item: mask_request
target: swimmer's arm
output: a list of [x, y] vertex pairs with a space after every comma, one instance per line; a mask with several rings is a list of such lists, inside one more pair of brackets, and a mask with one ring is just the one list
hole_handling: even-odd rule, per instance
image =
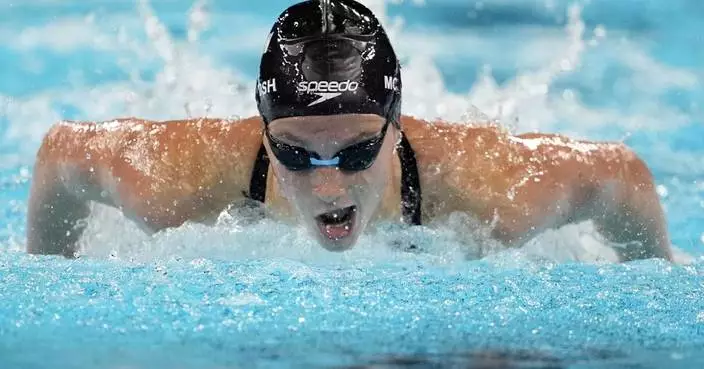
[[27, 252], [34, 254], [53, 254], [71, 257], [75, 254], [76, 243], [82, 232], [81, 220], [85, 219], [89, 214], [88, 202], [80, 196], [80, 192], [70, 191], [68, 185], [69, 173], [64, 171], [61, 164], [67, 158], [61, 153], [53, 135], [59, 126], [55, 126], [45, 138], [37, 155], [31, 187], [28, 205], [27, 228]]
[[655, 257], [672, 260], [672, 255], [665, 216], [663, 212], [651, 173], [644, 162], [629, 150], [626, 150], [626, 156], [621, 165], [618, 181], [614, 181], [610, 178], [603, 178], [599, 181], [598, 196], [593, 205], [604, 210], [595, 212], [592, 218], [601, 234], [610, 241], [617, 244], [614, 249], [619, 255], [622, 261]]
[[[163, 122], [149, 122], [136, 119], [124, 119], [108, 123], [108, 129], [90, 129], [91, 123], [82, 126], [69, 123], [55, 124], [44, 139], [37, 156], [28, 207], [27, 234], [27, 249], [29, 253], [73, 255], [84, 224], [83, 220], [89, 215], [89, 201], [95, 201], [118, 208], [145, 231], [152, 232], [181, 225], [185, 221], [199, 221], [213, 217], [229, 205], [243, 198], [249, 183], [252, 165], [261, 141], [261, 123], [256, 117], [235, 122], [216, 119]], [[150, 174], [139, 169], [146, 162], [153, 164]], [[138, 148], [139, 159], [124, 156]], [[137, 147], [136, 142], [149, 143]]]
[[[570, 223], [592, 220], [601, 234], [614, 244], [621, 261], [657, 257], [672, 260], [665, 219], [651, 174], [644, 162], [625, 146], [604, 146], [601, 150], [590, 153], [578, 160], [572, 149], [565, 151], [563, 145], [551, 146], [548, 141], [552, 139], [563, 142], [569, 141], [560, 136], [540, 134], [519, 135], [518, 139], [546, 139], [540, 147], [543, 151], [530, 150], [517, 146], [525, 162], [536, 162], [532, 172], [538, 174], [526, 178], [525, 166], [516, 166], [518, 175], [508, 175], [511, 201], [493, 201], [488, 209], [497, 208], [494, 213], [484, 214], [484, 221], [493, 223], [492, 236], [508, 245], [518, 246], [545, 229], [557, 228]], [[564, 160], [563, 156], [572, 156]], [[499, 171], [501, 177], [506, 175]]]
[[[129, 164], [119, 155], [141, 134], [152, 134], [144, 128], [153, 122], [132, 118], [125, 118], [103, 123], [83, 122], [59, 122], [53, 125], [44, 138], [37, 154], [28, 203], [27, 228], [27, 252], [35, 254], [52, 254], [73, 257], [77, 250], [77, 243], [86, 224], [85, 220], [90, 214], [90, 202], [95, 201], [124, 210], [123, 206], [127, 202], [125, 208], [130, 210], [130, 199], [141, 201], [135, 190], [136, 178], [128, 174]], [[118, 196], [118, 186], [128, 190]], [[122, 129], [130, 125], [141, 129]]]

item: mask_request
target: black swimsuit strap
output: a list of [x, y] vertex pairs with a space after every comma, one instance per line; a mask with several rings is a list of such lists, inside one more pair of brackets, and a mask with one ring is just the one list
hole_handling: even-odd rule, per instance
[[[406, 137], [402, 132], [402, 137], [400, 145], [397, 149], [401, 165], [402, 176], [401, 183], [401, 205], [404, 222], [411, 225], [421, 225], [421, 191], [419, 175], [415, 153]], [[253, 167], [250, 183], [249, 194], [244, 194], [249, 198], [263, 203], [266, 198], [266, 190], [269, 162], [263, 142], [262, 144]]]
[[402, 132], [402, 137], [400, 145], [397, 149], [401, 166], [401, 195], [402, 199], [401, 203], [404, 222], [411, 225], [422, 225], [421, 212], [421, 189], [417, 163], [415, 153], [405, 135]]
[[264, 144], [262, 143], [253, 166], [251, 178], [250, 179], [249, 194], [245, 193], [245, 197], [264, 203], [266, 198], [266, 190], [268, 173], [269, 161]]

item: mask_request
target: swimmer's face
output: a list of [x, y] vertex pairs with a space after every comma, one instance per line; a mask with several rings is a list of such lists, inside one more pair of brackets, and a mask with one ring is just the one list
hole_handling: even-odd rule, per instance
[[[283, 194], [296, 209], [301, 220], [327, 250], [342, 251], [351, 248], [378, 208], [389, 180], [394, 156], [394, 144], [401, 135], [393, 125], [386, 124], [384, 119], [375, 115], [348, 114], [344, 115], [296, 117], [278, 119], [270, 122], [268, 130], [271, 139], [263, 139], [275, 174]], [[354, 161], [370, 156], [379, 147], [378, 156], [365, 164]], [[310, 158], [302, 150], [313, 154], [314, 166], [310, 167]], [[366, 169], [350, 170], [349, 167], [367, 167]], [[303, 158], [296, 168], [295, 158]], [[386, 131], [382, 139], [381, 135], [383, 127]]]

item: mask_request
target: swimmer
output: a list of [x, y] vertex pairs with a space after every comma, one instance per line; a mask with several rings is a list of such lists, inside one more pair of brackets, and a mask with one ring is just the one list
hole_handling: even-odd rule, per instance
[[498, 127], [487, 125], [462, 125], [439, 121], [430, 122], [401, 115], [402, 84], [399, 63], [385, 32], [370, 10], [352, 0], [317, 0], [294, 4], [277, 19], [266, 42], [255, 93], [260, 115], [242, 120], [198, 119], [158, 122], [128, 117], [106, 122], [58, 122], [46, 135], [37, 155], [28, 207], [27, 248], [29, 253], [74, 256], [92, 201], [113, 206], [150, 233], [190, 222], [210, 223], [231, 206], [249, 200], [264, 203], [272, 216], [299, 222], [329, 251], [342, 251], [351, 248], [369, 224], [385, 220], [421, 225], [459, 211], [470, 215], [488, 227], [491, 237], [507, 247], [518, 247], [542, 231], [590, 219], [608, 241], [625, 246], [615, 248], [621, 260], [657, 257], [672, 260], [664, 216], [649, 170], [642, 160], [622, 144], [579, 141], [558, 135], [536, 133], [513, 135]]

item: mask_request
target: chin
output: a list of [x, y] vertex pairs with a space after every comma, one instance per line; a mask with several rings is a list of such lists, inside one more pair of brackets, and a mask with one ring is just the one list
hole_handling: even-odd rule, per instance
[[357, 235], [351, 235], [342, 239], [335, 240], [331, 240], [327, 238], [323, 235], [318, 234], [318, 240], [322, 247], [329, 251], [334, 252], [343, 252], [353, 248], [357, 240]]

